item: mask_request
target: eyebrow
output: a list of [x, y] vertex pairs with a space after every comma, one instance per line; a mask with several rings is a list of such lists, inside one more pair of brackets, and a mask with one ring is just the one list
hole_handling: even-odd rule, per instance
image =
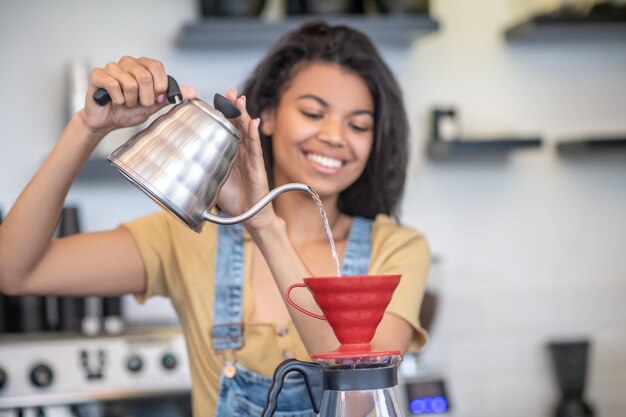
[[[311, 99], [317, 102], [322, 106], [326, 108], [330, 108], [330, 104], [325, 100], [318, 96], [311, 94], [306, 94], [302, 95], [297, 98], [298, 100], [305, 99]], [[351, 114], [354, 115], [366, 114], [371, 116], [374, 117], [374, 113], [372, 111], [365, 109], [361, 109], [351, 112]]]

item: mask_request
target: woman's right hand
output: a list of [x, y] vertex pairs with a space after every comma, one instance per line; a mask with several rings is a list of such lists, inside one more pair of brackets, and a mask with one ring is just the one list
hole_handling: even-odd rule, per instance
[[[150, 116], [163, 107], [168, 104], [165, 95], [167, 88], [167, 74], [162, 63], [156, 60], [145, 58], [136, 58], [125, 56], [117, 62], [110, 62], [102, 68], [95, 68], [91, 73], [85, 106], [79, 113], [88, 129], [97, 137], [101, 138], [111, 131], [120, 128], [133, 126], [145, 122]], [[93, 94], [99, 88], [104, 88], [111, 97], [111, 101], [102, 107], [94, 101]], [[194, 98], [197, 94], [194, 88], [188, 87], [180, 87], [184, 99]]]

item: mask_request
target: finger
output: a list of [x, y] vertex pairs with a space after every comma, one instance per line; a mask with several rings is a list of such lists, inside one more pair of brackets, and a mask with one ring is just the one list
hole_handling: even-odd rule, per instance
[[245, 125], [249, 123], [252, 120], [247, 110], [246, 105], [246, 96], [242, 94], [235, 102], [235, 106], [240, 110], [241, 114], [241, 116], [237, 118], [240, 121]]
[[147, 107], [154, 105], [158, 94], [155, 90], [155, 85], [152, 73], [145, 66], [141, 64], [139, 60], [131, 57], [123, 57], [120, 61], [119, 66], [134, 78], [137, 86], [137, 94], [139, 102], [142, 105]]
[[[122, 88], [117, 78], [111, 76], [108, 72], [101, 68], [94, 68], [91, 73], [90, 79], [94, 89], [101, 88], [105, 89], [111, 98], [112, 105], [123, 105], [125, 101]], [[93, 93], [89, 93], [89, 98], [93, 101]]]
[[262, 150], [260, 144], [260, 133], [259, 135], [260, 117], [255, 119], [251, 120], [248, 126], [248, 141], [249, 145], [248, 148], [251, 156], [257, 161], [260, 156], [262, 159]]
[[232, 88], [228, 90], [224, 95], [227, 99], [233, 103], [237, 100], [237, 93], [236, 89]]
[[[138, 101], [138, 87], [136, 79], [133, 76], [123, 69], [116, 63], [108, 63], [105, 67], [106, 72], [117, 80], [120, 84], [124, 100], [121, 104], [124, 104], [129, 107], [133, 107], [137, 105]], [[116, 103], [114, 104], [120, 105], [120, 103]]]
[[153, 59], [143, 57], [139, 59], [139, 63], [149, 70], [153, 79], [154, 86], [154, 90], [157, 95], [163, 94], [167, 91], [168, 83], [167, 74], [163, 65], [161, 62]]
[[[239, 110], [241, 114], [240, 116], [236, 118], [231, 120], [235, 125], [238, 129], [241, 132], [247, 136], [249, 135], [250, 123], [252, 119], [247, 111], [246, 106], [246, 96], [244, 95], [237, 97], [237, 93], [236, 89], [229, 89], [224, 95], [227, 99], [231, 101]], [[247, 141], [244, 141], [244, 147], [248, 146]], [[257, 127], [257, 133], [258, 131], [258, 125]]]
[[180, 89], [181, 92], [184, 100], [191, 99], [197, 97], [198, 94], [196, 89], [192, 87], [188, 86], [181, 86]]
[[119, 106], [125, 105], [129, 107], [133, 107], [137, 105], [137, 83], [134, 77], [119, 67], [118, 63], [110, 62], [103, 67], [107, 74], [117, 80], [121, 94], [116, 100], [111, 99], [114, 105]]
[[258, 131], [258, 123], [255, 119], [248, 122], [249, 123], [242, 124], [241, 131], [244, 136], [244, 139], [241, 144], [240, 149], [242, 157], [247, 160], [255, 166], [256, 166], [255, 160], [256, 161], [260, 152], [260, 141]]

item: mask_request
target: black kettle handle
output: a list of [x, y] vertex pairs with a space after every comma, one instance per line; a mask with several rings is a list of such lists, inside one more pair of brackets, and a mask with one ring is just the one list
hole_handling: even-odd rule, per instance
[[[174, 78], [168, 75], [168, 85], [166, 95], [168, 102], [173, 103], [182, 101], [183, 97], [178, 84]], [[94, 92], [93, 97], [94, 101], [101, 106], [105, 105], [111, 101], [111, 98], [108, 92], [103, 88], [99, 88]]]
[[223, 96], [219, 94], [215, 94], [213, 102], [214, 108], [223, 114], [226, 118], [230, 119], [239, 117], [241, 114], [240, 110], [232, 103], [228, 99]]
[[321, 368], [317, 363], [305, 362], [294, 359], [289, 359], [284, 361], [275, 369], [271, 386], [268, 392], [266, 404], [262, 412], [261, 417], [272, 417], [277, 408], [278, 396], [283, 386], [284, 380], [288, 373], [294, 371], [299, 372], [304, 378], [315, 413], [319, 413], [320, 409], [323, 392], [323, 373]]

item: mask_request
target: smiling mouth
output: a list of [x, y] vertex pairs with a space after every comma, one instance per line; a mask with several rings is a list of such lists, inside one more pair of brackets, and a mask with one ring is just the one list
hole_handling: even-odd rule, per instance
[[341, 160], [313, 153], [306, 153], [306, 157], [310, 160], [323, 167], [333, 169], [337, 169], [342, 167], [343, 163]]

